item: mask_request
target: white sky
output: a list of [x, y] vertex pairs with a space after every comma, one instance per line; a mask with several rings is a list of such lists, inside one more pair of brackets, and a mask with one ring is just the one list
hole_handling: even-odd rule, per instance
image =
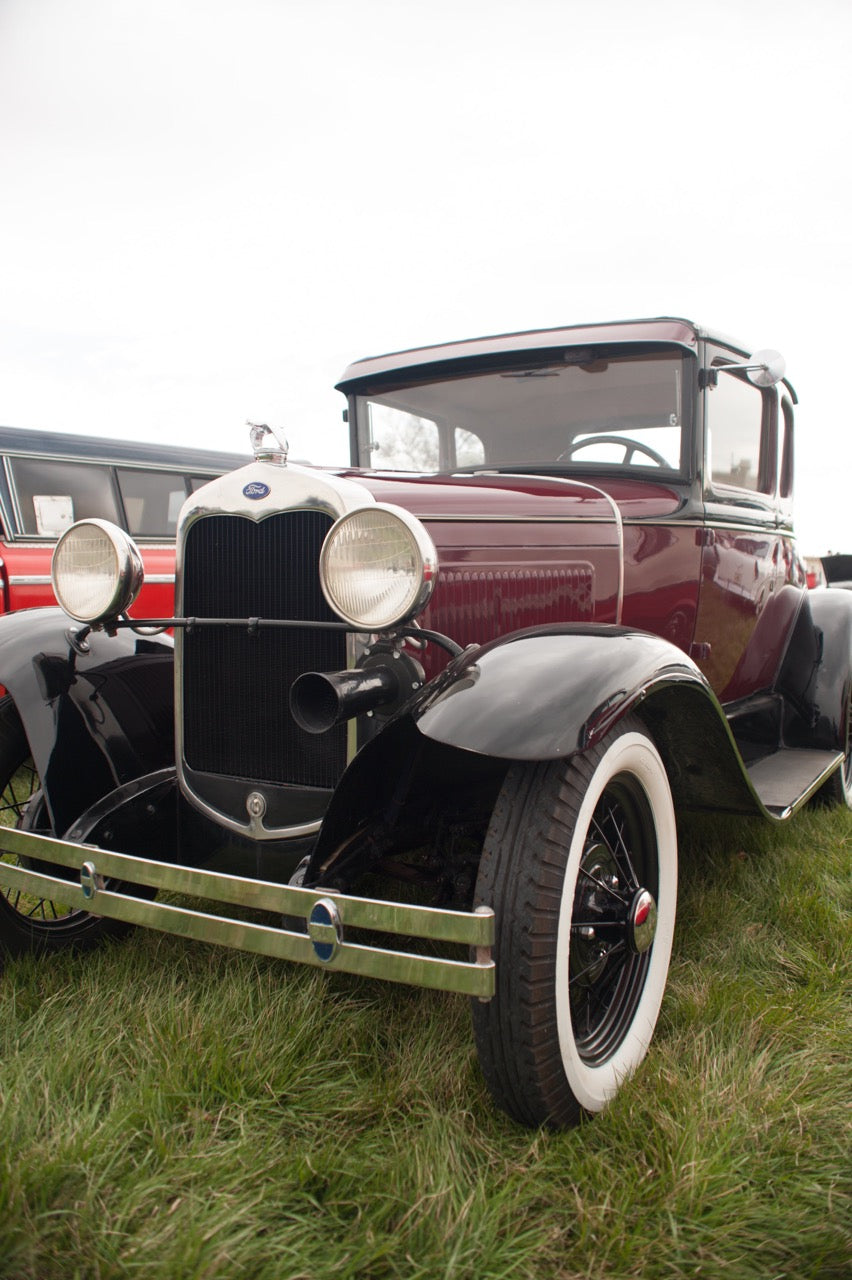
[[280, 424], [295, 455], [322, 462], [348, 460], [341, 398], [332, 387], [350, 360], [389, 350], [489, 333], [643, 315], [683, 315], [784, 355], [802, 404], [798, 412], [797, 509], [801, 551], [852, 550], [849, 505], [852, 453], [845, 323], [852, 287], [852, 9], [850, 0], [249, 0], [0, 0], [0, 423], [245, 451], [247, 418]]

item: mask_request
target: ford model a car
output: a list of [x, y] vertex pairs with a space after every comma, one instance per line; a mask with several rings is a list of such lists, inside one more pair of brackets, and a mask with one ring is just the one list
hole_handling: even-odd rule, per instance
[[[852, 594], [808, 591], [791, 534], [794, 392], [775, 353], [750, 351], [682, 320], [662, 319], [510, 335], [396, 354], [351, 365], [343, 378], [354, 465], [331, 471], [290, 465], [283, 441], [254, 428], [255, 462], [194, 492], [179, 517], [176, 618], [129, 616], [140, 579], [139, 557], [127, 536], [104, 520], [80, 521], [62, 536], [54, 558], [54, 584], [61, 606], [0, 619], [0, 746], [7, 826], [2, 829], [0, 941], [9, 954], [87, 944], [136, 923], [297, 961], [469, 994], [482, 1069], [496, 1101], [520, 1122], [565, 1124], [602, 1107], [645, 1054], [663, 997], [676, 912], [678, 810], [720, 810], [784, 820], [814, 795], [849, 806]], [[208, 912], [174, 902], [175, 892], [219, 904]]]

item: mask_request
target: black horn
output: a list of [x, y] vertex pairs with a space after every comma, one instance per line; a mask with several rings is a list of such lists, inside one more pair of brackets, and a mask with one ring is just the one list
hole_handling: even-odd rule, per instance
[[309, 672], [298, 677], [291, 687], [289, 696], [291, 712], [298, 725], [307, 732], [317, 734], [325, 732], [336, 724], [397, 700], [400, 694], [399, 678], [389, 665], [381, 664], [366, 669], [358, 668], [331, 673]]

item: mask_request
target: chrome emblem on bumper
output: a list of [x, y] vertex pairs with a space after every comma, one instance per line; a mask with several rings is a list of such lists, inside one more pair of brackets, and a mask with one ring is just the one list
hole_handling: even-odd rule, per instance
[[336, 954], [343, 940], [342, 923], [338, 909], [334, 902], [328, 898], [322, 898], [315, 903], [307, 918], [307, 930], [317, 957], [325, 963], [330, 962]]

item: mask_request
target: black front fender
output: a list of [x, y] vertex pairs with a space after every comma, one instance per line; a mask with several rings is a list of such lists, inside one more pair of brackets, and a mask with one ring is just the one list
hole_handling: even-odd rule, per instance
[[665, 640], [645, 632], [604, 625], [521, 631], [457, 658], [413, 712], [419, 731], [430, 739], [468, 751], [512, 760], [543, 760], [565, 757], [594, 745], [623, 716], [648, 697], [674, 685], [692, 685], [718, 707], [714, 694], [699, 669], [684, 653]]
[[440, 815], [461, 808], [465, 796], [471, 796], [471, 816], [484, 811], [511, 762], [562, 759], [589, 749], [631, 711], [643, 720], [665, 763], [677, 807], [767, 815], [752, 786], [723, 710], [696, 664], [668, 642], [650, 634], [613, 626], [566, 626], [520, 632], [459, 656], [356, 755], [332, 797], [308, 870], [309, 881], [319, 879], [346, 858], [349, 846], [367, 848], [371, 842], [391, 839], [394, 826], [416, 828], [427, 808]]
[[17, 707], [43, 787], [54, 830], [62, 835], [81, 812], [119, 785], [174, 763], [173, 655], [170, 637], [140, 637], [125, 629], [110, 637], [101, 632], [90, 632], [82, 650], [74, 642], [69, 618], [59, 608], [23, 611], [0, 618], [0, 679]]
[[592, 747], [631, 711], [644, 721], [664, 760], [677, 808], [714, 809], [768, 816], [753, 787], [723, 709], [705, 677], [691, 659], [665, 639], [649, 633], [615, 626], [586, 625], [523, 631], [461, 656], [448, 667], [444, 684], [425, 697], [413, 713], [420, 735], [453, 748], [506, 760], [546, 760], [564, 758]]

